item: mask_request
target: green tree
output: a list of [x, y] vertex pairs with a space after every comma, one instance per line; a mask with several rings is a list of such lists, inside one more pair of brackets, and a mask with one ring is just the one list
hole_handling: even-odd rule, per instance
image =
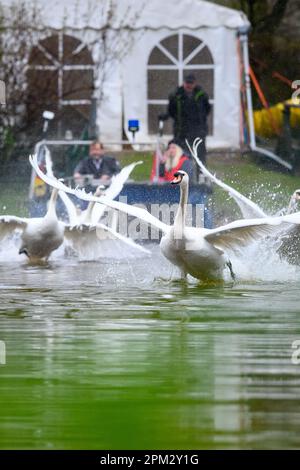
[[[299, 65], [300, 59], [299, 38], [290, 34], [290, 32], [297, 29], [296, 19], [292, 15], [289, 17], [290, 25], [290, 29], [289, 34], [285, 34], [281, 29], [282, 23], [286, 16], [288, 7], [294, 0], [218, 0], [214, 2], [231, 8], [242, 10], [247, 16], [251, 24], [251, 29], [249, 37], [250, 62], [262, 89], [270, 105], [274, 104], [290, 98], [292, 93], [290, 83], [299, 77]], [[258, 108], [262, 106], [257, 96], [254, 92], [254, 106]]]

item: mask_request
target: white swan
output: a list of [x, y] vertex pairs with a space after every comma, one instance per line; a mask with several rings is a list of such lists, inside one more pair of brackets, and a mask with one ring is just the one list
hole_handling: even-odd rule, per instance
[[137, 217], [161, 230], [164, 234], [160, 244], [162, 252], [167, 259], [180, 268], [182, 275], [189, 274], [201, 280], [215, 280], [223, 278], [223, 271], [227, 264], [233, 276], [230, 260], [223, 250], [230, 249], [237, 249], [252, 241], [271, 233], [282, 222], [281, 218], [266, 218], [246, 220], [238, 220], [227, 225], [214, 229], [197, 228], [185, 226], [186, 207], [188, 195], [188, 175], [182, 171], [178, 171], [174, 176], [173, 184], [180, 184], [180, 202], [173, 226], [169, 226], [150, 214], [147, 210], [115, 201], [109, 200], [105, 197], [98, 197], [88, 194], [84, 190], [72, 189], [67, 187], [61, 182], [46, 175], [38, 168], [35, 157], [30, 156], [30, 162], [37, 172], [41, 179], [59, 190], [63, 190], [84, 200], [98, 202], [131, 215]]
[[188, 196], [188, 175], [182, 171], [178, 171], [172, 183], [175, 184], [180, 184], [181, 195], [179, 208], [175, 218], [174, 225], [161, 240], [161, 249], [164, 255], [172, 262], [180, 267], [183, 274], [188, 273], [195, 277], [203, 280], [216, 279], [222, 278], [222, 271], [227, 265], [233, 278], [234, 276], [230, 260], [223, 250], [234, 250], [243, 247], [248, 243], [266, 235], [281, 223], [280, 219], [263, 219], [239, 220], [215, 229], [211, 229], [188, 227], [185, 226], [185, 215]]
[[19, 250], [19, 254], [24, 254], [32, 261], [43, 259], [48, 259], [49, 255], [62, 244], [64, 239], [64, 224], [57, 219], [55, 208], [58, 193], [58, 189], [53, 188], [47, 212], [45, 216], [40, 218], [23, 218], [12, 216], [0, 216], [0, 238], [2, 239], [17, 229], [22, 232], [21, 237], [21, 245]]

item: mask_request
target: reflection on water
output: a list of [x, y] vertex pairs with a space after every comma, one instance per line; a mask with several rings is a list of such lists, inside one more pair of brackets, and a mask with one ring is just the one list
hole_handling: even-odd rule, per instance
[[300, 367], [291, 363], [292, 341], [300, 339], [299, 276], [289, 270], [285, 278], [276, 279], [276, 271], [264, 280], [254, 281], [252, 269], [236, 285], [202, 286], [194, 283], [170, 282], [171, 268], [156, 251], [154, 257], [127, 261], [80, 262], [73, 259], [56, 259], [45, 266], [29, 266], [20, 261], [2, 262], [0, 269], [0, 339], [6, 343], [7, 365], [0, 365], [0, 448], [105, 448], [109, 449], [160, 448], [294, 448], [299, 446], [300, 388]]

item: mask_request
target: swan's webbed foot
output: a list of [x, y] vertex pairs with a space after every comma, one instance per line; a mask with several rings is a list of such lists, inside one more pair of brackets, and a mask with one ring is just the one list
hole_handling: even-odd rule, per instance
[[26, 258], [30, 258], [28, 252], [26, 248], [20, 248], [18, 253], [20, 254], [24, 254], [28, 257]]
[[230, 260], [229, 259], [226, 263], [226, 264], [229, 269], [231, 276], [234, 281], [236, 280], [236, 276], [233, 270], [232, 264]]

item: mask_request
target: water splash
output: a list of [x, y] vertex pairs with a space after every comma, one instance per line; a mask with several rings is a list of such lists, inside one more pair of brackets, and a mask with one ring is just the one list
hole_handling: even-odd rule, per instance
[[[263, 209], [265, 213], [271, 216], [279, 215], [279, 212], [286, 213], [292, 193], [291, 193], [289, 188], [279, 183], [274, 185], [273, 181], [262, 183], [254, 182], [250, 193], [245, 195]], [[239, 179], [239, 175], [236, 175], [236, 178], [231, 180], [229, 184], [233, 187], [236, 187], [236, 183]]]
[[277, 240], [271, 238], [252, 244], [244, 248], [238, 253], [232, 253], [230, 257], [234, 271], [237, 277], [237, 282], [246, 281], [265, 281], [270, 282], [274, 281], [279, 282], [284, 282], [300, 280], [300, 267], [292, 265], [280, 257], [276, 250], [280, 242]]
[[16, 233], [14, 233], [14, 234], [7, 238], [1, 241], [0, 246], [0, 262], [3, 263], [11, 262], [13, 263], [22, 261], [26, 260], [26, 256], [24, 255], [19, 255], [18, 253], [20, 245], [21, 245], [20, 234]]
[[[71, 244], [66, 241], [56, 250], [51, 255], [50, 259], [53, 261], [59, 261], [67, 259], [81, 261], [95, 261], [103, 259], [111, 259], [118, 260], [142, 258], [147, 257], [147, 255], [125, 244], [118, 240], [104, 240], [100, 243], [83, 243], [79, 245], [77, 251], [73, 249]], [[16, 233], [0, 242], [0, 263], [16, 263], [14, 262], [23, 263], [28, 261], [26, 255], [19, 255], [18, 251], [21, 244], [20, 234]]]

